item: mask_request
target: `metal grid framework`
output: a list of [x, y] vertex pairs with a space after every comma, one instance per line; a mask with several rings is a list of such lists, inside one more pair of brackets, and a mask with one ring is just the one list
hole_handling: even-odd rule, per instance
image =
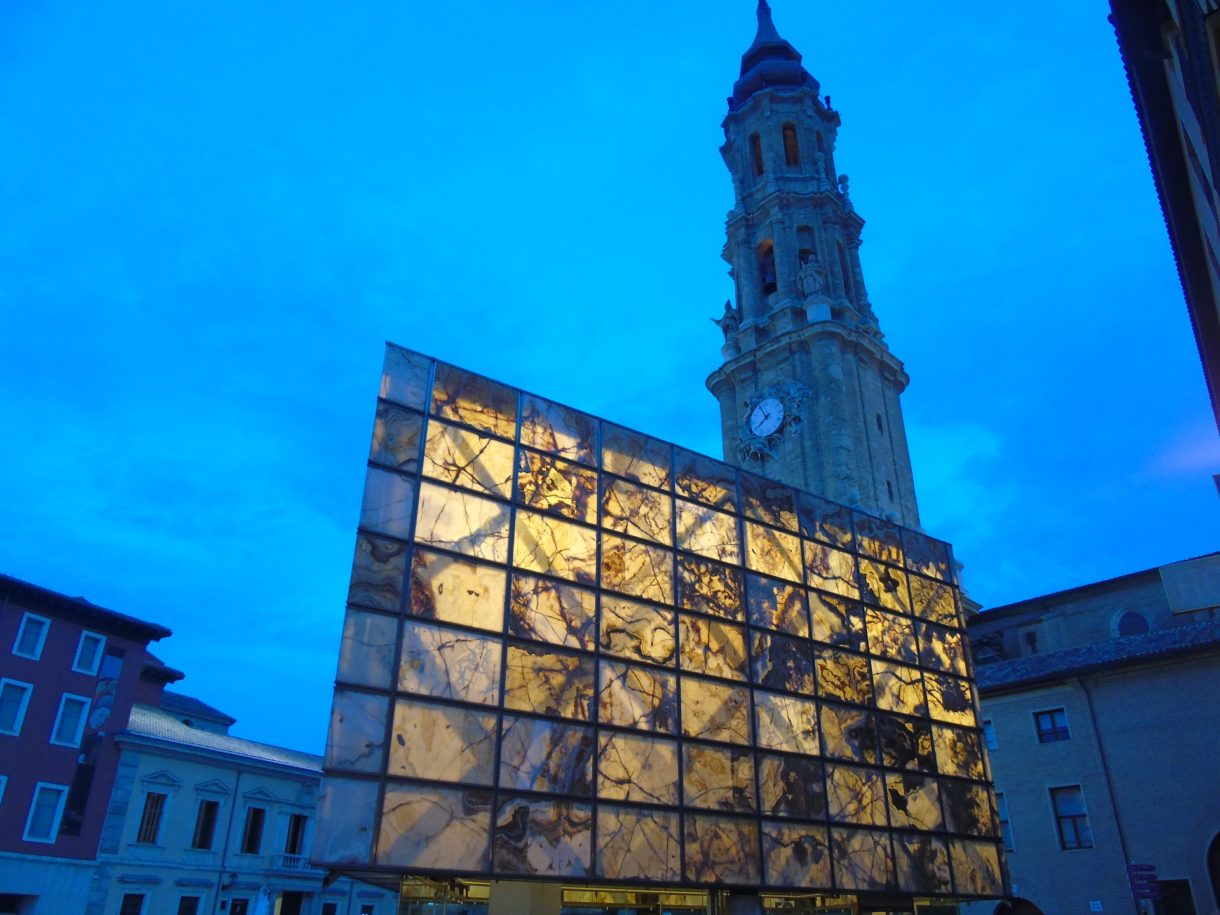
[[948, 544], [390, 344], [382, 378], [337, 674], [315, 861], [350, 871], [544, 879], [621, 884], [991, 896], [1003, 892], [997, 821]]

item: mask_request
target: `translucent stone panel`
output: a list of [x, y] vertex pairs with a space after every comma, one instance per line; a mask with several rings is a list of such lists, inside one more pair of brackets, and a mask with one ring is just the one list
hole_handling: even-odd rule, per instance
[[756, 523], [746, 522], [746, 564], [749, 569], [762, 574], [797, 582], [802, 581], [801, 546], [798, 537]]
[[677, 495], [726, 511], [735, 511], [737, 503], [736, 492], [736, 470], [729, 465], [683, 449], [675, 449], [675, 488]]
[[596, 605], [596, 593], [590, 590], [524, 574], [513, 574], [512, 579], [508, 628], [509, 634], [521, 638], [591, 651], [595, 645]]
[[458, 552], [474, 557], [502, 563], [507, 561], [508, 541], [509, 506], [489, 499], [444, 488], [426, 482], [421, 485], [419, 505], [419, 517], [416, 525], [415, 538], [417, 542]]
[[996, 833], [996, 825], [990, 798], [990, 793], [984, 786], [945, 780], [942, 784], [941, 791], [945, 814], [945, 822], [950, 832], [967, 834], [982, 837], [993, 837]]
[[686, 676], [681, 679], [681, 699], [682, 731], [685, 736], [743, 744], [750, 743], [750, 692], [746, 688], [729, 686]]
[[379, 393], [380, 397], [423, 411], [427, 399], [429, 379], [431, 371], [432, 360], [424, 356], [392, 346], [387, 346], [384, 360]]
[[952, 885], [950, 877], [948, 848], [944, 839], [923, 835], [903, 834], [894, 837], [895, 854], [899, 889], [904, 891], [939, 895], [950, 893]]
[[357, 539], [348, 596], [348, 602], [397, 612], [401, 608], [403, 583], [405, 578], [405, 565], [406, 543], [362, 534]]
[[326, 768], [362, 772], [381, 772], [383, 765], [386, 722], [390, 704], [386, 697], [355, 692], [344, 689], [335, 690], [325, 755]]
[[821, 706], [821, 720], [826, 756], [873, 764], [877, 763], [877, 738], [875, 715], [864, 710], [826, 704]]
[[687, 806], [738, 812], [750, 812], [756, 810], [754, 756], [751, 750], [708, 746], [686, 743], [683, 748], [683, 781], [684, 801]]
[[808, 493], [799, 492], [797, 496], [797, 510], [800, 534], [803, 538], [816, 540], [845, 549], [851, 549], [853, 542], [853, 535], [850, 509]]
[[792, 531], [798, 531], [796, 491], [782, 483], [752, 474], [742, 472], [740, 476], [744, 515], [750, 518]]
[[594, 737], [592, 728], [574, 724], [505, 716], [502, 728], [499, 785], [504, 788], [583, 796], [592, 794]]
[[385, 689], [389, 687], [393, 675], [397, 633], [397, 620], [386, 616], [349, 608], [346, 614], [340, 650], [337, 678], [347, 683]]
[[677, 561], [678, 583], [678, 603], [681, 607], [737, 621], [744, 620], [742, 573], [739, 569], [680, 554]]
[[909, 769], [930, 772], [936, 771], [933, 754], [933, 743], [932, 726], [926, 723], [897, 718], [889, 715], [879, 715], [877, 725], [883, 765], [892, 769]]
[[442, 554], [416, 548], [412, 565], [410, 607], [409, 612], [414, 616], [499, 632], [503, 629], [506, 575], [503, 569], [470, 562]]
[[658, 664], [673, 664], [675, 657], [675, 615], [673, 610], [605, 594], [601, 601], [600, 646], [604, 653], [632, 660], [640, 660]]
[[416, 486], [414, 479], [395, 473], [371, 467], [367, 471], [359, 524], [363, 530], [385, 534], [403, 539], [408, 539], [415, 498]]
[[597, 875], [605, 878], [667, 882], [677, 882], [680, 878], [680, 819], [679, 814], [648, 809], [604, 805], [599, 807], [597, 827]]
[[954, 839], [950, 841], [951, 857], [956, 891], [961, 894], [983, 895], [995, 897], [1003, 894], [1003, 887], [997, 846], [991, 843], [975, 842]]
[[823, 765], [821, 761], [805, 757], [759, 754], [759, 783], [762, 796], [762, 812], [767, 815], [808, 819], [824, 819], [826, 815], [826, 796]]
[[448, 869], [483, 872], [487, 869], [491, 813], [491, 791], [479, 789], [449, 789], [392, 783], [387, 783], [376, 861], [380, 866], [406, 870]]
[[568, 407], [526, 393], [522, 398], [521, 444], [591, 466], [596, 466], [596, 445], [597, 419]]
[[600, 664], [599, 721], [603, 723], [652, 731], [674, 732], [677, 728], [677, 680], [675, 675], [652, 669], [603, 660]]
[[592, 704], [594, 692], [594, 661], [592, 657], [549, 651], [540, 647], [509, 644], [507, 652], [504, 704], [506, 709], [527, 711], [580, 720], [592, 720]]
[[895, 612], [910, 613], [911, 609], [906, 573], [874, 561], [863, 559], [859, 559], [861, 597], [867, 602]]
[[517, 487], [519, 501], [532, 508], [591, 524], [596, 523], [597, 509], [597, 475], [595, 471], [557, 458], [526, 451], [520, 451]]
[[774, 886], [798, 888], [826, 888], [831, 886], [831, 856], [827, 828], [808, 825], [768, 822], [763, 821], [762, 828], [763, 856], [767, 883]]
[[923, 717], [927, 717], [928, 713], [921, 674], [918, 669], [883, 661], [873, 660], [872, 665], [877, 707], [882, 710]]
[[375, 421], [370, 456], [371, 461], [408, 473], [415, 473], [419, 468], [419, 447], [422, 428], [422, 417], [418, 414], [389, 403], [378, 403]]
[[809, 586], [838, 595], [851, 598], [858, 598], [859, 594], [856, 579], [855, 560], [853, 554], [813, 541], [803, 541], [806, 581]]
[[906, 663], [915, 663], [919, 660], [913, 623], [909, 618], [893, 615], [872, 607], [866, 607], [865, 616], [871, 653]]
[[423, 474], [447, 483], [506, 499], [510, 497], [515, 449], [509, 444], [433, 419], [429, 424], [424, 454]]
[[679, 780], [678, 751], [676, 741], [603, 730], [599, 738], [598, 775], [597, 789], [599, 798], [615, 800], [677, 805]]
[[592, 838], [592, 805], [562, 801], [547, 801], [525, 798], [509, 798], [501, 802], [496, 821], [493, 849], [493, 868], [497, 873], [548, 876], [586, 876], [590, 873]]
[[602, 523], [607, 529], [670, 546], [673, 542], [672, 529], [673, 499], [667, 494], [655, 491], [624, 480], [607, 478], [602, 497]]
[[557, 518], [518, 509], [515, 521], [513, 555], [514, 565], [525, 570], [553, 575], [588, 584], [596, 583], [597, 567], [597, 536], [594, 530]]
[[933, 777], [909, 773], [895, 775], [887, 775], [886, 780], [890, 809], [890, 822], [894, 828], [910, 828], [928, 831], [943, 829], [944, 821], [940, 806], [938, 784]]
[[858, 602], [817, 592], [812, 590], [809, 595], [813, 624], [813, 640], [861, 652], [868, 650], [864, 608]]
[[777, 694], [758, 691], [755, 696], [756, 740], [760, 748], [814, 755], [819, 753], [817, 705], [811, 700]]
[[490, 786], [493, 782], [496, 733], [496, 713], [477, 711], [404, 699], [395, 701], [393, 728], [387, 772], [391, 775], [450, 782], [459, 782]]
[[903, 529], [901, 533], [906, 559], [907, 568], [927, 576], [944, 581], [952, 581], [951, 569], [952, 565], [948, 544], [925, 536], [914, 531]]
[[679, 625], [680, 665], [682, 669], [704, 674], [743, 681], [747, 679], [747, 658], [743, 628], [724, 622], [683, 614], [679, 614]]
[[931, 717], [935, 720], [955, 724], [974, 726], [976, 722], [972, 689], [968, 681], [941, 674], [925, 673], [925, 684], [928, 696]]
[[893, 857], [888, 833], [876, 831], [837, 829], [831, 829], [832, 854], [837, 887], [842, 890], [886, 890], [891, 883], [893, 871]]
[[957, 607], [953, 588], [948, 584], [911, 575], [909, 581], [912, 600], [912, 609], [915, 615], [932, 622], [951, 627], [958, 627]]
[[760, 879], [760, 863], [758, 859], [759, 837], [757, 820], [724, 817], [720, 815], [688, 815], [684, 818], [685, 852], [685, 880], [696, 883], [757, 884]]
[[601, 572], [601, 583], [603, 587], [651, 601], [673, 604], [673, 553], [668, 550], [606, 534], [603, 538]]
[[670, 485], [670, 456], [671, 448], [669, 444], [603, 421], [603, 438], [602, 442], [603, 470], [657, 488], [668, 489]]
[[853, 523], [859, 552], [865, 556], [901, 567], [904, 561], [900, 529], [897, 525], [871, 515], [859, 512], [853, 512]]
[[517, 411], [517, 392], [511, 388], [442, 363], [437, 365], [436, 374], [432, 395], [432, 412], [442, 418], [458, 422], [509, 440], [515, 439]]
[[978, 732], [937, 725], [934, 729], [936, 757], [942, 774], [981, 779], [985, 777], [982, 744]]
[[347, 863], [363, 865], [370, 861], [374, 822], [378, 807], [379, 782], [347, 779], [327, 775], [322, 781], [318, 805], [318, 818], [326, 823], [326, 829], [318, 831], [315, 837], [314, 851], [321, 860], [337, 864]]
[[926, 666], [965, 677], [968, 672], [962, 633], [958, 631], [943, 628], [925, 623], [917, 623], [920, 651], [920, 662]]
[[402, 691], [492, 705], [498, 702], [502, 650], [501, 639], [407, 621], [404, 625], [401, 663], [398, 669], [398, 688]]
[[821, 696], [869, 706], [874, 702], [868, 660], [863, 657], [827, 648], [816, 648], [815, 664], [818, 690]]
[[746, 577], [746, 588], [749, 623], [754, 626], [779, 630], [798, 637], [809, 637], [810, 629], [805, 589], [797, 585], [748, 573]]
[[814, 694], [813, 654], [812, 647], [807, 641], [770, 633], [754, 631], [751, 635], [752, 676], [755, 683], [768, 688]]
[[678, 499], [676, 505], [677, 540], [679, 548], [728, 563], [739, 564], [741, 554], [736, 516], [723, 513], [702, 505]]

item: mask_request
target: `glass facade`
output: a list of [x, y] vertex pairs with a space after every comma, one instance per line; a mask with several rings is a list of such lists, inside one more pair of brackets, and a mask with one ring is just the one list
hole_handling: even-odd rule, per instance
[[998, 829], [948, 544], [397, 347], [387, 347], [338, 666], [315, 860], [338, 869], [421, 875], [543, 879], [598, 883], [984, 896], [1002, 893]]

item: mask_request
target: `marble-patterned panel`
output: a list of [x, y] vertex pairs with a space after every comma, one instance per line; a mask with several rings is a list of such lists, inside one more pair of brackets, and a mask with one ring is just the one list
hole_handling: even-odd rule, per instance
[[867, 634], [863, 605], [855, 601], [810, 590], [809, 596], [813, 625], [813, 640], [835, 646], [862, 652], [867, 651]]
[[743, 681], [747, 679], [747, 657], [743, 627], [715, 620], [679, 613], [679, 660], [681, 668], [693, 672]]
[[607, 529], [670, 546], [673, 542], [672, 528], [673, 520], [673, 500], [670, 495], [624, 480], [605, 477], [602, 498], [602, 525]]
[[417, 548], [412, 563], [409, 613], [414, 616], [498, 632], [503, 630], [506, 572], [502, 569], [470, 562], [454, 557]]
[[977, 732], [944, 726], [937, 724], [934, 728], [935, 751], [940, 773], [948, 775], [952, 775], [982, 780], [985, 776], [983, 748], [980, 736]]
[[675, 615], [674, 610], [606, 594], [601, 597], [600, 646], [603, 653], [628, 659], [672, 666], [675, 659]]
[[681, 878], [680, 863], [681, 830], [679, 813], [617, 806], [601, 805], [598, 810], [597, 831], [597, 875], [608, 879], [653, 881], [664, 883], [676, 882]]
[[740, 476], [743, 507], [743, 513], [746, 517], [773, 525], [794, 532], [798, 530], [797, 509], [797, 491], [784, 484], [761, 476], [743, 472]]
[[853, 512], [853, 523], [858, 551], [861, 555], [902, 567], [904, 560], [901, 532], [898, 526], [875, 516], [860, 512]]
[[811, 700], [778, 694], [756, 691], [755, 698], [756, 738], [758, 747], [817, 756], [820, 750], [818, 735], [818, 717], [817, 704]]
[[676, 519], [677, 541], [679, 548], [707, 557], [736, 565], [741, 561], [741, 555], [737, 517], [679, 498], [676, 502]]
[[828, 704], [822, 704], [821, 709], [821, 723], [826, 756], [873, 764], [877, 763], [877, 730], [874, 712]]
[[744, 621], [743, 590], [742, 573], [740, 569], [686, 555], [679, 554], [677, 563], [678, 585], [678, 603], [681, 607], [736, 621]]
[[377, 405], [370, 455], [370, 461], [407, 473], [416, 473], [419, 468], [419, 447], [422, 428], [422, 417], [417, 413], [402, 408], [390, 403], [381, 402]]
[[762, 825], [762, 840], [766, 883], [771, 886], [810, 889], [818, 888], [827, 889], [831, 888], [831, 856], [827, 828], [818, 826], [764, 821]]
[[597, 523], [597, 471], [551, 456], [520, 450], [518, 463], [517, 500], [528, 507], [591, 524]]
[[684, 736], [742, 744], [750, 744], [750, 693], [747, 688], [730, 686], [683, 675], [680, 687], [682, 730]]
[[990, 838], [996, 835], [996, 822], [991, 801], [991, 792], [984, 786], [955, 781], [943, 780], [941, 784], [941, 792], [945, 813], [945, 823], [950, 832]]
[[508, 634], [521, 638], [590, 651], [594, 649], [596, 638], [596, 592], [587, 589], [521, 573], [512, 575]]
[[769, 576], [797, 582], [802, 581], [801, 545], [798, 536], [748, 521], [745, 526], [746, 532], [746, 565], [750, 570]]
[[602, 660], [600, 664], [599, 719], [601, 723], [652, 731], [675, 732], [677, 728], [677, 675], [648, 668]]
[[360, 533], [357, 539], [348, 596], [348, 602], [397, 612], [401, 609], [407, 545], [401, 542]]
[[867, 830], [831, 829], [832, 854], [837, 888], [846, 891], [886, 890], [893, 884], [893, 858], [889, 833]]
[[416, 482], [413, 478], [371, 466], [367, 471], [359, 524], [360, 529], [405, 539], [409, 537], [411, 519], [415, 505]]
[[397, 619], [348, 607], [343, 629], [337, 673], [337, 679], [346, 683], [385, 689], [389, 687], [393, 673], [397, 634]]
[[599, 737], [598, 772], [597, 792], [600, 799], [641, 802], [674, 806], [678, 804], [679, 769], [678, 764], [678, 745], [676, 741], [649, 736], [602, 730]]
[[890, 811], [891, 826], [895, 828], [909, 828], [927, 831], [935, 831], [943, 828], [944, 821], [939, 800], [938, 782], [932, 777], [913, 773], [887, 774], [886, 782]]
[[425, 482], [420, 486], [419, 515], [415, 531], [415, 540], [426, 545], [443, 548], [474, 557], [502, 563], [507, 561], [508, 545], [509, 505]]
[[597, 574], [597, 531], [555, 517], [523, 510], [517, 510], [514, 531], [513, 562], [518, 568], [552, 575], [587, 584], [595, 584]]
[[928, 672], [925, 675], [925, 685], [927, 692], [931, 717], [938, 721], [969, 726], [977, 725], [973, 692], [969, 681], [946, 675]]
[[427, 401], [432, 360], [422, 355], [387, 344], [384, 360], [379, 393], [379, 397], [422, 411]]
[[373, 830], [378, 801], [379, 781], [346, 779], [334, 776], [327, 776], [322, 779], [318, 802], [318, 818], [326, 823], [326, 829], [317, 831], [312, 853], [317, 860], [333, 865], [350, 864], [363, 866], [371, 863]]
[[917, 575], [908, 576], [912, 601], [912, 609], [915, 615], [928, 621], [955, 628], [959, 626], [955, 589], [950, 585], [939, 581], [923, 578]]
[[805, 540], [803, 544], [806, 583], [811, 587], [844, 597], [855, 599], [859, 597], [856, 575], [855, 558], [853, 554], [818, 542]]
[[684, 816], [685, 860], [685, 878], [688, 882], [701, 884], [712, 883], [756, 885], [760, 882], [759, 842], [758, 821], [751, 819], [728, 818], [721, 815], [689, 815]]
[[490, 705], [498, 703], [502, 649], [501, 639], [406, 620], [403, 631], [402, 655], [398, 670], [398, 687], [401, 691]]
[[863, 657], [829, 648], [815, 647], [815, 667], [819, 696], [870, 706], [873, 702], [873, 691], [870, 677], [868, 660]]
[[882, 773], [876, 770], [828, 764], [827, 771], [828, 808], [832, 819], [839, 822], [867, 825], [885, 826], [887, 822], [887, 813], [885, 797], [885, 785]]
[[681, 448], [674, 449], [676, 495], [727, 511], [735, 511], [737, 507], [737, 472], [732, 466]]
[[496, 714], [405, 699], [395, 701], [393, 727], [387, 771], [390, 775], [449, 782], [459, 782], [489, 786], [493, 784], [496, 735]]
[[507, 499], [511, 492], [514, 458], [514, 450], [512, 445], [434, 419], [429, 422], [424, 454], [423, 474], [448, 484]]
[[907, 569], [943, 581], [952, 581], [952, 562], [948, 544], [908, 529], [901, 530]]
[[936, 772], [933, 748], [932, 726], [928, 723], [912, 721], [885, 714], [880, 714], [876, 717], [883, 766], [893, 769], [908, 769], [929, 772]]
[[851, 549], [853, 544], [853, 535], [850, 509], [806, 492], [798, 492], [797, 507], [799, 530], [803, 538], [817, 540], [844, 549]]
[[603, 421], [602, 452], [603, 470], [654, 487], [669, 490], [671, 478], [671, 447], [668, 443], [648, 437]]
[[749, 623], [754, 626], [778, 630], [805, 639], [810, 633], [810, 628], [805, 588], [797, 585], [748, 573], [746, 579], [747, 606]]
[[918, 653], [913, 621], [909, 618], [888, 613], [873, 607], [866, 607], [865, 616], [871, 653], [893, 660], [913, 664], [918, 662]]
[[866, 602], [898, 613], [911, 613], [911, 606], [906, 573], [902, 571], [862, 557], [859, 561], [859, 580], [862, 599]]
[[928, 710], [923, 687], [922, 675], [919, 669], [873, 659], [872, 667], [877, 707], [883, 710], [927, 718]]
[[823, 763], [819, 760], [803, 757], [759, 754], [759, 780], [763, 813], [767, 815], [808, 819], [824, 819], [827, 813], [825, 784]]
[[809, 641], [761, 631], [752, 631], [751, 638], [752, 677], [755, 684], [765, 687], [804, 693], [812, 695], [815, 690], [813, 667], [813, 650]]
[[906, 833], [895, 836], [894, 846], [897, 869], [898, 889], [907, 892], [940, 895], [948, 894], [952, 888], [949, 867], [949, 856], [946, 840], [932, 836]]
[[594, 734], [592, 727], [506, 715], [502, 723], [499, 786], [503, 788], [581, 796], [587, 797], [592, 794], [593, 778]]
[[436, 371], [432, 395], [431, 413], [443, 418], [458, 422], [509, 440], [515, 439], [517, 411], [517, 391], [504, 385], [439, 362]]
[[376, 860], [379, 866], [407, 870], [447, 869], [478, 872], [487, 872], [492, 798], [491, 791], [483, 789], [450, 789], [405, 784], [387, 783]]
[[533, 395], [522, 394], [521, 444], [591, 466], [597, 466], [597, 420], [592, 416]]
[[588, 876], [591, 870], [592, 828], [592, 805], [565, 801], [549, 801], [520, 797], [509, 797], [501, 800], [495, 826], [492, 867], [496, 874], [581, 877]]
[[962, 676], [968, 676], [966, 654], [961, 631], [943, 628], [929, 623], [920, 622], [916, 624], [920, 648], [920, 662], [926, 666]]
[[384, 764], [386, 722], [389, 711], [389, 701], [385, 696], [372, 695], [336, 688], [333, 699], [332, 710], [325, 754], [326, 768], [359, 772], [381, 772]]
[[1003, 895], [1003, 881], [1001, 873], [998, 848], [995, 844], [954, 839], [950, 843], [952, 865], [956, 892], [960, 894], [996, 897]]
[[504, 702], [505, 709], [533, 712], [585, 721], [592, 720], [595, 661], [592, 657], [551, 651], [538, 646], [509, 644], [507, 651]]
[[751, 812], [756, 809], [754, 755], [751, 750], [686, 743], [683, 748], [683, 796], [685, 805], [689, 807], [721, 810], [735, 812]]
[[670, 550], [641, 543], [604, 533], [602, 542], [601, 583], [603, 587], [647, 600], [672, 605], [674, 596], [673, 565], [673, 554]]

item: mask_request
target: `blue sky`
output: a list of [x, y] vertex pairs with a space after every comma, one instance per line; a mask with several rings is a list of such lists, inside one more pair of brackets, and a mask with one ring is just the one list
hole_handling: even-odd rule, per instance
[[[218, 2], [201, 5], [9, 0], [0, 37], [0, 408], [0, 570], [173, 628], [157, 652], [189, 675], [180, 687], [236, 715], [239, 735], [320, 751], [384, 339], [389, 339], [710, 454], [719, 452], [717, 410], [702, 381], [719, 363], [718, 331], [709, 321], [732, 291], [720, 253], [732, 189], [718, 153], [726, 98], [754, 31], [753, 0], [645, 2]], [[1220, 469], [1220, 445], [1105, 2], [1078, 0], [1055, 8], [953, 2], [937, 6], [774, 0], [775, 21], [843, 115], [836, 160], [867, 223], [861, 255], [871, 299], [891, 347], [913, 379], [903, 401], [924, 526], [955, 544], [971, 595], [991, 606], [1208, 552], [1218, 547], [1213, 473]]]

